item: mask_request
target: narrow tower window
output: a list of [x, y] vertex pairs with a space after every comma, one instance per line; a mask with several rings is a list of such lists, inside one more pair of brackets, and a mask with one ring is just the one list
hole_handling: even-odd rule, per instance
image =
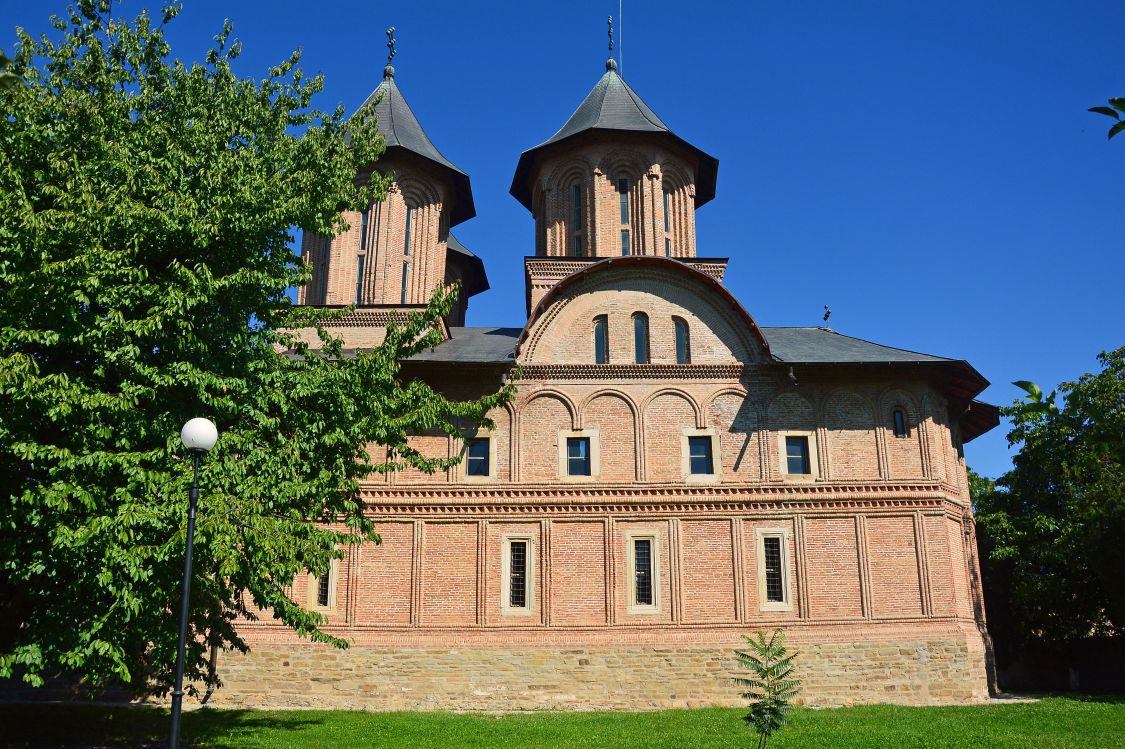
[[594, 333], [595, 363], [600, 364], [604, 364], [608, 363], [608, 320], [606, 315], [600, 315], [594, 318]]
[[361, 215], [360, 240], [360, 250], [363, 251], [367, 250], [369, 226], [369, 209], [365, 209]]
[[649, 322], [646, 314], [638, 312], [633, 315], [634, 332], [635, 360], [636, 364], [646, 364], [650, 363], [649, 339]]
[[356, 288], [356, 295], [355, 300], [356, 304], [363, 304], [363, 283], [364, 277], [365, 255], [357, 255]]
[[571, 254], [575, 256], [581, 256], [583, 253], [583, 236], [584, 230], [583, 219], [582, 188], [581, 184], [572, 185], [571, 196], [572, 222], [571, 233]]
[[630, 222], [629, 193], [631, 184], [629, 178], [621, 178], [617, 180], [617, 187], [619, 194], [620, 218], [621, 256], [629, 255], [631, 251], [629, 226]]
[[675, 333], [676, 358], [677, 364], [687, 364], [691, 363], [690, 343], [690, 336], [687, 321], [679, 317], [673, 317]]
[[407, 304], [408, 284], [408, 280], [410, 268], [410, 263], [403, 263], [401, 289], [401, 304]]
[[322, 243], [320, 268], [319, 287], [321, 304], [328, 305], [328, 280], [331, 256], [331, 237], [324, 237]]
[[409, 257], [412, 237], [412, 226], [414, 209], [408, 206], [406, 213], [405, 229], [404, 250], [404, 255]]
[[672, 241], [671, 236], [671, 208], [672, 202], [670, 189], [666, 187], [663, 191], [664, 229], [666, 235], [664, 243], [666, 256], [670, 257], [672, 253], [671, 250]]
[[900, 438], [904, 438], [908, 436], [908, 432], [904, 413], [902, 409], [896, 408], [893, 412], [893, 422], [894, 436]]

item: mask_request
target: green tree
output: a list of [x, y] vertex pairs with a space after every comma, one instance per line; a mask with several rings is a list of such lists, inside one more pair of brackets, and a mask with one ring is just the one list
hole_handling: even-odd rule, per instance
[[[172, 60], [164, 29], [180, 10], [169, 4], [156, 20], [143, 13], [131, 21], [109, 16], [109, 0], [80, 0], [64, 18], [52, 18], [56, 33], [35, 38], [20, 29], [10, 70], [23, 84], [0, 91], [0, 420], [0, 675], [36, 683], [57, 670], [77, 674], [93, 687], [111, 682], [166, 689], [174, 653], [190, 464], [177, 442], [180, 424], [202, 414], [219, 424], [220, 441], [204, 462], [193, 581], [189, 676], [205, 677], [207, 647], [246, 649], [232, 622], [262, 609], [305, 637], [347, 645], [320, 630], [324, 619], [289, 600], [287, 587], [298, 573], [326, 571], [340, 547], [378, 538], [357, 491], [364, 477], [410, 466], [434, 472], [455, 461], [430, 459], [407, 446], [407, 435], [485, 423], [487, 411], [511, 397], [509, 388], [472, 402], [450, 401], [420, 381], [400, 381], [399, 361], [440, 341], [439, 318], [450, 309], [456, 290], [437, 292], [426, 311], [391, 331], [378, 348], [346, 358], [321, 325], [327, 314], [290, 304], [286, 290], [308, 281], [308, 272], [291, 248], [291, 227], [331, 236], [347, 228], [338, 214], [382, 197], [386, 178], [361, 179], [383, 149], [372, 119], [313, 109], [323, 79], [303, 76], [297, 52], [256, 82], [231, 71], [240, 48], [226, 25], [202, 64]], [[324, 354], [312, 354], [290, 331], [311, 326], [320, 332]]]
[[1111, 139], [1118, 134], [1125, 131], [1125, 120], [1122, 120], [1122, 115], [1125, 114], [1125, 97], [1115, 97], [1109, 99], [1107, 103], [1111, 106], [1096, 106], [1089, 109], [1088, 111], [1105, 115], [1115, 120], [1115, 124], [1111, 126], [1108, 132], [1107, 137]]
[[991, 625], [1009, 629], [1011, 637], [1024, 642], [1054, 642], [1074, 640], [1093, 635], [1119, 635], [1125, 632], [1125, 474], [1125, 347], [1099, 355], [1101, 370], [1059, 386], [1064, 402], [1061, 408], [1048, 408], [1040, 393], [1003, 410], [1013, 423], [1008, 443], [1021, 446], [1012, 469], [993, 484], [977, 477], [973, 484]]
[[769, 739], [788, 723], [787, 715], [792, 709], [792, 701], [799, 695], [800, 681], [792, 677], [794, 668], [793, 663], [798, 653], [788, 651], [784, 643], [784, 631], [776, 628], [767, 640], [763, 631], [757, 631], [753, 637], [742, 635], [749, 647], [749, 651], [734, 651], [741, 666], [749, 672], [749, 677], [735, 678], [736, 685], [748, 688], [741, 696], [751, 701], [750, 713], [743, 718], [758, 734], [758, 749], [765, 749]]

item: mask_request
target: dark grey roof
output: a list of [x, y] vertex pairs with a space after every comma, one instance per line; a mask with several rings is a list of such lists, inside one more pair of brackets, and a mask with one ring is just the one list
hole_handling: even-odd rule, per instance
[[466, 363], [513, 363], [515, 346], [521, 332], [520, 328], [467, 327], [449, 327], [450, 339], [431, 349], [417, 354], [409, 361], [432, 361]]
[[606, 72], [561, 129], [545, 142], [522, 153], [509, 192], [531, 211], [531, 176], [536, 158], [541, 153], [569, 139], [591, 131], [606, 131], [660, 134], [686, 150], [696, 161], [696, 205], [699, 206], [714, 198], [717, 175], [718, 161], [680, 138], [656, 115], [618, 74], [614, 61], [609, 59]]
[[374, 91], [370, 94], [357, 111], [370, 107], [377, 120], [377, 129], [383, 134], [388, 154], [400, 149], [428, 160], [446, 172], [454, 185], [455, 199], [451, 207], [450, 226], [456, 225], [476, 215], [469, 177], [440, 153], [423, 129], [394, 80], [394, 69], [387, 65], [384, 79]]
[[[775, 358], [786, 363], [901, 363], [918, 362], [948, 363], [956, 360], [885, 346], [841, 334], [826, 328], [783, 327], [771, 328], [761, 328]], [[430, 350], [415, 356], [412, 360], [460, 362], [512, 362], [515, 347], [521, 333], [522, 328], [451, 327], [450, 331], [451, 339]]]
[[838, 333], [827, 328], [789, 327], [764, 328], [762, 330], [768, 342], [772, 355], [780, 361], [794, 363], [882, 363], [905, 362], [949, 362], [955, 360], [886, 346]]
[[453, 234], [449, 233], [447, 237], [447, 248], [450, 253], [447, 257], [447, 263], [452, 262], [457, 263], [463, 267], [463, 288], [466, 296], [472, 296], [487, 290], [490, 288], [483, 261], [463, 245]]

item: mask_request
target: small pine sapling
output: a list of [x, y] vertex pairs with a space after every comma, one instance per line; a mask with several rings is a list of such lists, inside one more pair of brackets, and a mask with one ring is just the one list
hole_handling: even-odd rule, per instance
[[765, 632], [757, 631], [754, 637], [742, 635], [749, 647], [748, 651], [734, 651], [741, 666], [749, 672], [749, 678], [735, 678], [736, 684], [748, 690], [740, 695], [749, 700], [751, 709], [744, 719], [758, 734], [758, 749], [765, 749], [769, 738], [788, 723], [786, 716], [792, 709], [792, 702], [800, 691], [800, 680], [792, 678], [794, 660], [799, 652], [788, 652], [784, 642], [784, 632], [780, 629], [775, 629], [767, 641]]

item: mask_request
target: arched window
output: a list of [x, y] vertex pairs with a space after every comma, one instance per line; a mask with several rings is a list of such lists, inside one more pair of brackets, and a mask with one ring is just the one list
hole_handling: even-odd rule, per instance
[[690, 340], [690, 336], [688, 324], [683, 318], [677, 317], [673, 317], [675, 333], [676, 359], [677, 364], [691, 364]]
[[594, 339], [595, 363], [600, 364], [604, 364], [608, 363], [608, 321], [606, 315], [600, 315], [594, 318]]
[[582, 256], [584, 252], [584, 221], [583, 198], [583, 185], [579, 182], [572, 185], [570, 199], [571, 217], [569, 254], [573, 256]]
[[622, 177], [617, 180], [617, 189], [619, 196], [620, 247], [622, 257], [631, 254], [630, 223], [630, 208], [629, 204], [631, 181], [628, 177]]
[[649, 341], [649, 321], [646, 314], [638, 312], [633, 314], [635, 357], [636, 364], [646, 364], [650, 363]]
[[894, 436], [900, 438], [904, 438], [908, 436], [908, 431], [904, 411], [900, 408], [895, 408], [892, 415], [893, 421], [893, 426]]

